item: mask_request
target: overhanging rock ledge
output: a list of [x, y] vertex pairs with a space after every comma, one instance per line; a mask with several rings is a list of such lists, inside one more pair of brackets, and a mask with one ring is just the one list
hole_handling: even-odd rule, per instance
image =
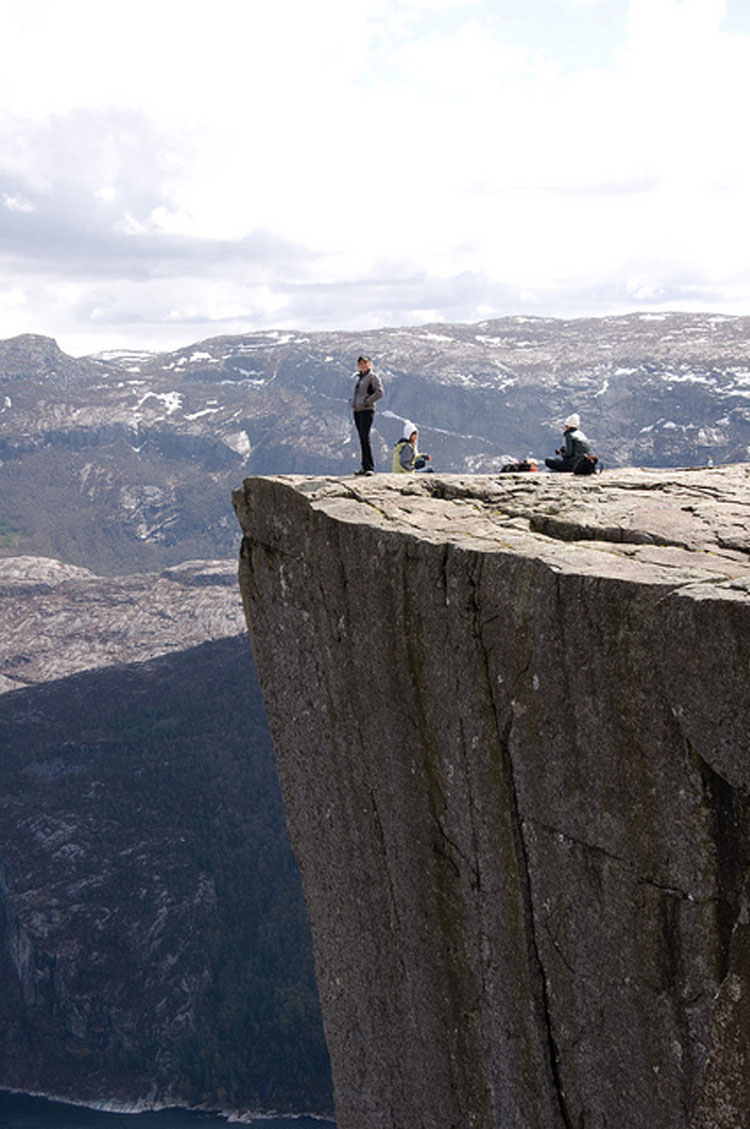
[[299, 860], [313, 929], [318, 979], [333, 1069], [339, 1129], [739, 1129], [750, 1106], [750, 927], [747, 878], [750, 841], [750, 467], [737, 466], [707, 470], [609, 472], [592, 479], [538, 475], [248, 479], [233, 498], [244, 536], [239, 579], [272, 731], [292, 843]]

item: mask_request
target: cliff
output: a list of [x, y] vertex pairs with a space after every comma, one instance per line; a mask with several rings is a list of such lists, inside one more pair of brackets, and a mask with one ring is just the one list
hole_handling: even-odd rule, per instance
[[737, 1129], [750, 1106], [750, 926], [748, 916], [750, 672], [750, 467], [705, 470], [611, 472], [585, 481], [566, 476], [310, 478], [248, 479], [233, 498], [244, 536], [240, 570], [243, 597], [278, 763], [290, 835], [301, 869], [313, 929], [317, 974], [333, 1067], [338, 1129], [604, 1129]]

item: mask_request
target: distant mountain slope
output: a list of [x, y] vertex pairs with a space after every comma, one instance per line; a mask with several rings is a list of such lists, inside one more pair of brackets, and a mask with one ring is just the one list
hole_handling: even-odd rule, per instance
[[271, 747], [244, 621], [234, 562], [190, 561], [156, 573], [107, 578], [51, 558], [0, 558], [0, 821], [0, 1086], [87, 1100], [206, 1102], [215, 1108], [322, 1110], [330, 1108], [329, 1073], [312, 973], [309, 936], [298, 876], [287, 842]]
[[86, 570], [47, 558], [25, 557], [0, 559], [0, 622], [4, 647], [0, 662], [0, 693], [64, 677], [78, 672], [145, 660], [184, 650], [207, 641], [245, 633], [245, 628], [234, 563], [219, 561], [193, 561], [165, 570], [160, 574], [140, 574], [122, 578], [102, 578]]
[[76, 360], [64, 355], [49, 338], [26, 336], [0, 342], [0, 554], [52, 555], [107, 575], [158, 569], [191, 558], [235, 558], [237, 543], [228, 495], [245, 475], [280, 473], [349, 474], [359, 465], [348, 403], [357, 353], [370, 353], [387, 386], [374, 429], [378, 469], [390, 469], [390, 452], [405, 416], [420, 423], [422, 447], [432, 454], [437, 471], [496, 472], [508, 456], [544, 455], [558, 444], [562, 418], [576, 409], [605, 464], [668, 466], [746, 460], [750, 449], [750, 319], [715, 315], [637, 314], [570, 321], [515, 316], [468, 325], [439, 325], [345, 333], [262, 332], [209, 339], [167, 354], [111, 353]]
[[309, 936], [297, 869], [289, 849], [263, 706], [246, 637], [211, 642], [151, 661], [80, 674], [0, 696], [0, 1088], [46, 1093], [83, 1101], [206, 1103], [210, 1108], [253, 1110], [331, 1110], [330, 1077], [313, 976]]

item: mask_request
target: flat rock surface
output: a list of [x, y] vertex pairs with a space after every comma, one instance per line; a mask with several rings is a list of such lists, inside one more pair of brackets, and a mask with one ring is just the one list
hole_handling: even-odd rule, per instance
[[634, 469], [618, 470], [587, 478], [568, 475], [523, 473], [495, 476], [379, 475], [369, 478], [277, 478], [305, 495], [313, 506], [341, 520], [409, 532], [431, 541], [463, 544], [467, 547], [516, 551], [541, 556], [569, 568], [596, 569], [609, 576], [625, 570], [629, 576], [666, 580], [679, 578], [728, 583], [750, 579], [750, 466], [744, 465], [676, 471]]

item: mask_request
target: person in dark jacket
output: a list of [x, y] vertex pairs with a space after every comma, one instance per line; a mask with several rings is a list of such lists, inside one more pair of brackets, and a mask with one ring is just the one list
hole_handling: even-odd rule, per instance
[[353, 412], [354, 422], [359, 436], [361, 451], [361, 469], [354, 473], [361, 475], [373, 475], [375, 471], [370, 439], [370, 435], [375, 413], [375, 402], [382, 397], [384, 393], [382, 381], [372, 369], [372, 363], [369, 357], [360, 354], [357, 362], [358, 372], [352, 398], [350, 402]]
[[580, 429], [580, 419], [578, 413], [573, 413], [564, 421], [564, 445], [556, 450], [556, 458], [545, 458], [545, 464], [552, 472], [575, 472], [576, 467], [581, 461], [591, 454], [591, 445], [587, 437]]

